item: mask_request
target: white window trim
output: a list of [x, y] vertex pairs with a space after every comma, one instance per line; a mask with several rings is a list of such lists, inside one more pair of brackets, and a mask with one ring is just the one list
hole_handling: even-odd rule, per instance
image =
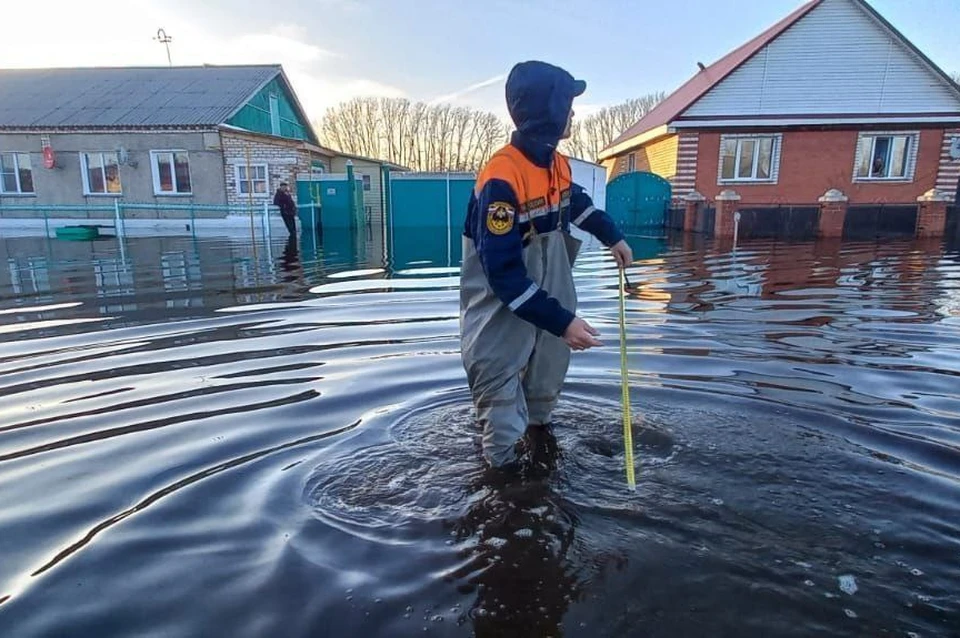
[[[242, 193], [240, 185], [241, 184], [240, 171], [241, 167], [245, 168], [248, 166], [252, 169], [259, 167], [264, 167], [265, 183], [265, 192], [261, 195], [253, 191], [252, 197], [257, 198], [269, 198], [271, 194], [270, 189], [270, 185], [269, 164], [265, 163], [250, 163], [249, 165], [245, 163], [237, 163], [234, 168], [234, 184], [237, 197], [248, 197], [252, 194], [246, 193]], [[251, 188], [252, 191], [252, 183]]]
[[[884, 183], [905, 184], [914, 182], [920, 142], [920, 130], [910, 131], [861, 131], [857, 136], [852, 179], [852, 183]], [[860, 177], [858, 173], [862, 157], [861, 150], [861, 142], [866, 137], [896, 137], [905, 136], [910, 138], [910, 148], [907, 155], [907, 163], [906, 172], [903, 177]]]
[[636, 171], [636, 152], [630, 152], [627, 157], [627, 163], [626, 172], [628, 173]]
[[[123, 197], [123, 182], [122, 178], [119, 174], [119, 166], [120, 166], [118, 154], [114, 151], [80, 151], [81, 178], [84, 196], [93, 197]], [[106, 188], [105, 160], [104, 155], [111, 155], [117, 156], [118, 175], [121, 187], [119, 192], [91, 192], [89, 182], [89, 169], [87, 165], [86, 155], [100, 154], [103, 166], [104, 176], [104, 187]]]
[[[183, 149], [159, 149], [150, 151], [151, 169], [152, 177], [153, 181], [154, 195], [160, 197], [189, 197], [193, 195], [192, 184], [193, 186], [193, 178], [189, 152]], [[160, 186], [158, 156], [165, 154], [173, 154], [178, 153], [187, 155], [188, 161], [188, 171], [191, 188], [189, 192], [181, 192], [177, 191], [169, 192], [161, 191]], [[175, 162], [171, 168], [175, 187], [177, 186], [176, 180]]]
[[[7, 191], [3, 190], [2, 179], [0, 179], [0, 196], [32, 197], [36, 197], [36, 183], [33, 184], [34, 188], [33, 192], [23, 192], [20, 180], [19, 155], [31, 155], [27, 152], [15, 151], [4, 151], [0, 154], [7, 155], [12, 155], [14, 162], [14, 171], [17, 187], [17, 191]], [[30, 165], [31, 178], [33, 175], [33, 162], [31, 157]]]
[[[782, 134], [751, 133], [749, 134], [721, 134], [718, 153], [717, 184], [722, 185], [744, 184], [745, 185], [755, 184], [762, 185], [779, 183], [779, 174], [782, 145]], [[773, 138], [773, 145], [771, 152], [770, 178], [745, 178], [737, 177], [740, 156], [738, 143], [734, 168], [735, 177], [727, 179], [723, 178], [723, 153], [724, 143], [729, 140], [759, 140], [763, 138]], [[759, 162], [759, 152], [755, 152], [754, 162]]]

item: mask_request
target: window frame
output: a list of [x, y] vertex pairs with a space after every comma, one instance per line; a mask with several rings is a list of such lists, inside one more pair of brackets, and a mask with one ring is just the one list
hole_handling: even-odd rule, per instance
[[[736, 184], [751, 185], [764, 185], [777, 184], [779, 180], [779, 172], [782, 147], [782, 133], [748, 133], [746, 134], [721, 134], [718, 153], [718, 185], [732, 185]], [[742, 145], [747, 142], [754, 142], [753, 164], [751, 168], [751, 177], [739, 177], [742, 149]], [[760, 148], [763, 140], [771, 140], [770, 164], [768, 177], [757, 177], [759, 169]], [[723, 174], [724, 162], [724, 147], [728, 141], [735, 141], [733, 174], [733, 178], [725, 178]]]
[[[120, 169], [121, 164], [119, 158], [119, 153], [115, 151], [80, 151], [80, 170], [84, 197], [123, 197], [123, 184]], [[87, 155], [99, 155], [101, 162], [101, 169], [103, 172], [103, 180], [104, 192], [92, 192], [90, 188], [89, 177], [89, 169]], [[117, 170], [117, 176], [120, 187], [120, 191], [112, 192], [107, 191], [106, 163], [105, 155], [112, 155], [116, 162]]]
[[626, 171], [627, 173], [636, 172], [636, 152], [630, 152], [627, 157], [627, 164]]
[[[916, 167], [919, 150], [920, 138], [920, 131], [860, 131], [856, 140], [852, 178], [852, 183], [865, 183], [882, 184], [886, 183], [901, 184], [913, 183], [915, 181]], [[905, 168], [903, 176], [897, 176], [875, 177], [871, 175], [860, 176], [860, 167], [863, 159], [862, 148], [864, 139], [872, 139], [870, 150], [870, 158], [875, 157], [877, 138], [887, 138], [891, 139], [888, 156], [892, 155], [893, 142], [894, 138], [905, 138], [909, 141], [905, 153]], [[890, 168], [890, 164], [888, 159], [887, 172]]]
[[268, 95], [268, 110], [270, 118], [271, 130], [272, 134], [276, 136], [282, 136], [282, 124], [280, 110], [280, 96], [274, 92]]
[[[193, 178], [189, 152], [184, 149], [158, 149], [150, 151], [151, 172], [153, 183], [154, 195], [160, 197], [189, 197], [193, 195]], [[171, 173], [175, 190], [170, 192], [162, 191], [160, 187], [159, 162], [159, 157], [163, 155], [170, 155], [171, 163]], [[187, 165], [188, 177], [190, 184], [190, 190], [182, 192], [177, 190], [179, 186], [176, 174], [176, 167], [175, 154], [179, 154], [187, 156]]]
[[[255, 198], [269, 198], [271, 194], [270, 191], [270, 185], [269, 164], [261, 162], [259, 163], [237, 163], [234, 167], [234, 184], [237, 197], [247, 197], [251, 196]], [[240, 175], [240, 169], [248, 167], [252, 169], [263, 167], [265, 187], [264, 193], [260, 194], [256, 193], [252, 182], [261, 180], [241, 180]], [[243, 181], [250, 182], [251, 193], [243, 193], [241, 187]]]
[[[2, 175], [0, 175], [0, 196], [13, 196], [36, 197], [36, 186], [33, 174], [33, 160], [29, 152], [13, 151], [2, 151], [0, 155], [10, 155], [13, 157], [14, 169], [14, 174], [17, 190], [13, 191], [4, 190]], [[29, 169], [31, 178], [32, 191], [24, 191], [21, 179], [20, 168], [20, 156], [26, 156], [30, 165]]]

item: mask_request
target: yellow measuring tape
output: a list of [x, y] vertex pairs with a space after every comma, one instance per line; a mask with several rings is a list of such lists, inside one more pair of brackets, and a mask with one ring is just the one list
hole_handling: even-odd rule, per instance
[[625, 270], [621, 268], [619, 272], [619, 319], [620, 337], [622, 408], [625, 452], [626, 475], [628, 484], [631, 489], [635, 490], [636, 486], [632, 434], [632, 420], [631, 415], [627, 355], [627, 347], [625, 319], [625, 295], [626, 281]]

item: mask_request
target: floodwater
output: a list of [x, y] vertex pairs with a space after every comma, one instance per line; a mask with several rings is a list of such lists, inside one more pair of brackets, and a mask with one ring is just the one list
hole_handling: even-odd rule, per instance
[[749, 244], [632, 240], [639, 260], [629, 271], [628, 339], [638, 490], [626, 489], [620, 405], [616, 270], [606, 253], [586, 246], [576, 271], [583, 315], [602, 331], [605, 347], [575, 354], [557, 419], [555, 447], [541, 441], [548, 468], [510, 481], [484, 473], [458, 351], [457, 244], [440, 232], [386, 238], [329, 235], [295, 244], [181, 237], [71, 242], [34, 238], [0, 240], [0, 637], [590, 636], [959, 636], [960, 617], [960, 250], [949, 242]]

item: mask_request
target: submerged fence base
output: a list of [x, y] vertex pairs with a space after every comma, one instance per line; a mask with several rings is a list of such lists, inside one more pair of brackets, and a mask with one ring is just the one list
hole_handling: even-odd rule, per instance
[[61, 206], [0, 205], [0, 236], [55, 236], [57, 229], [74, 226], [97, 226], [102, 234], [124, 235], [229, 235], [263, 237], [268, 238], [277, 233], [286, 233], [286, 228], [277, 208], [265, 202], [252, 207], [234, 206], [194, 205], [190, 206], [176, 205], [125, 203], [118, 201], [111, 205]]

